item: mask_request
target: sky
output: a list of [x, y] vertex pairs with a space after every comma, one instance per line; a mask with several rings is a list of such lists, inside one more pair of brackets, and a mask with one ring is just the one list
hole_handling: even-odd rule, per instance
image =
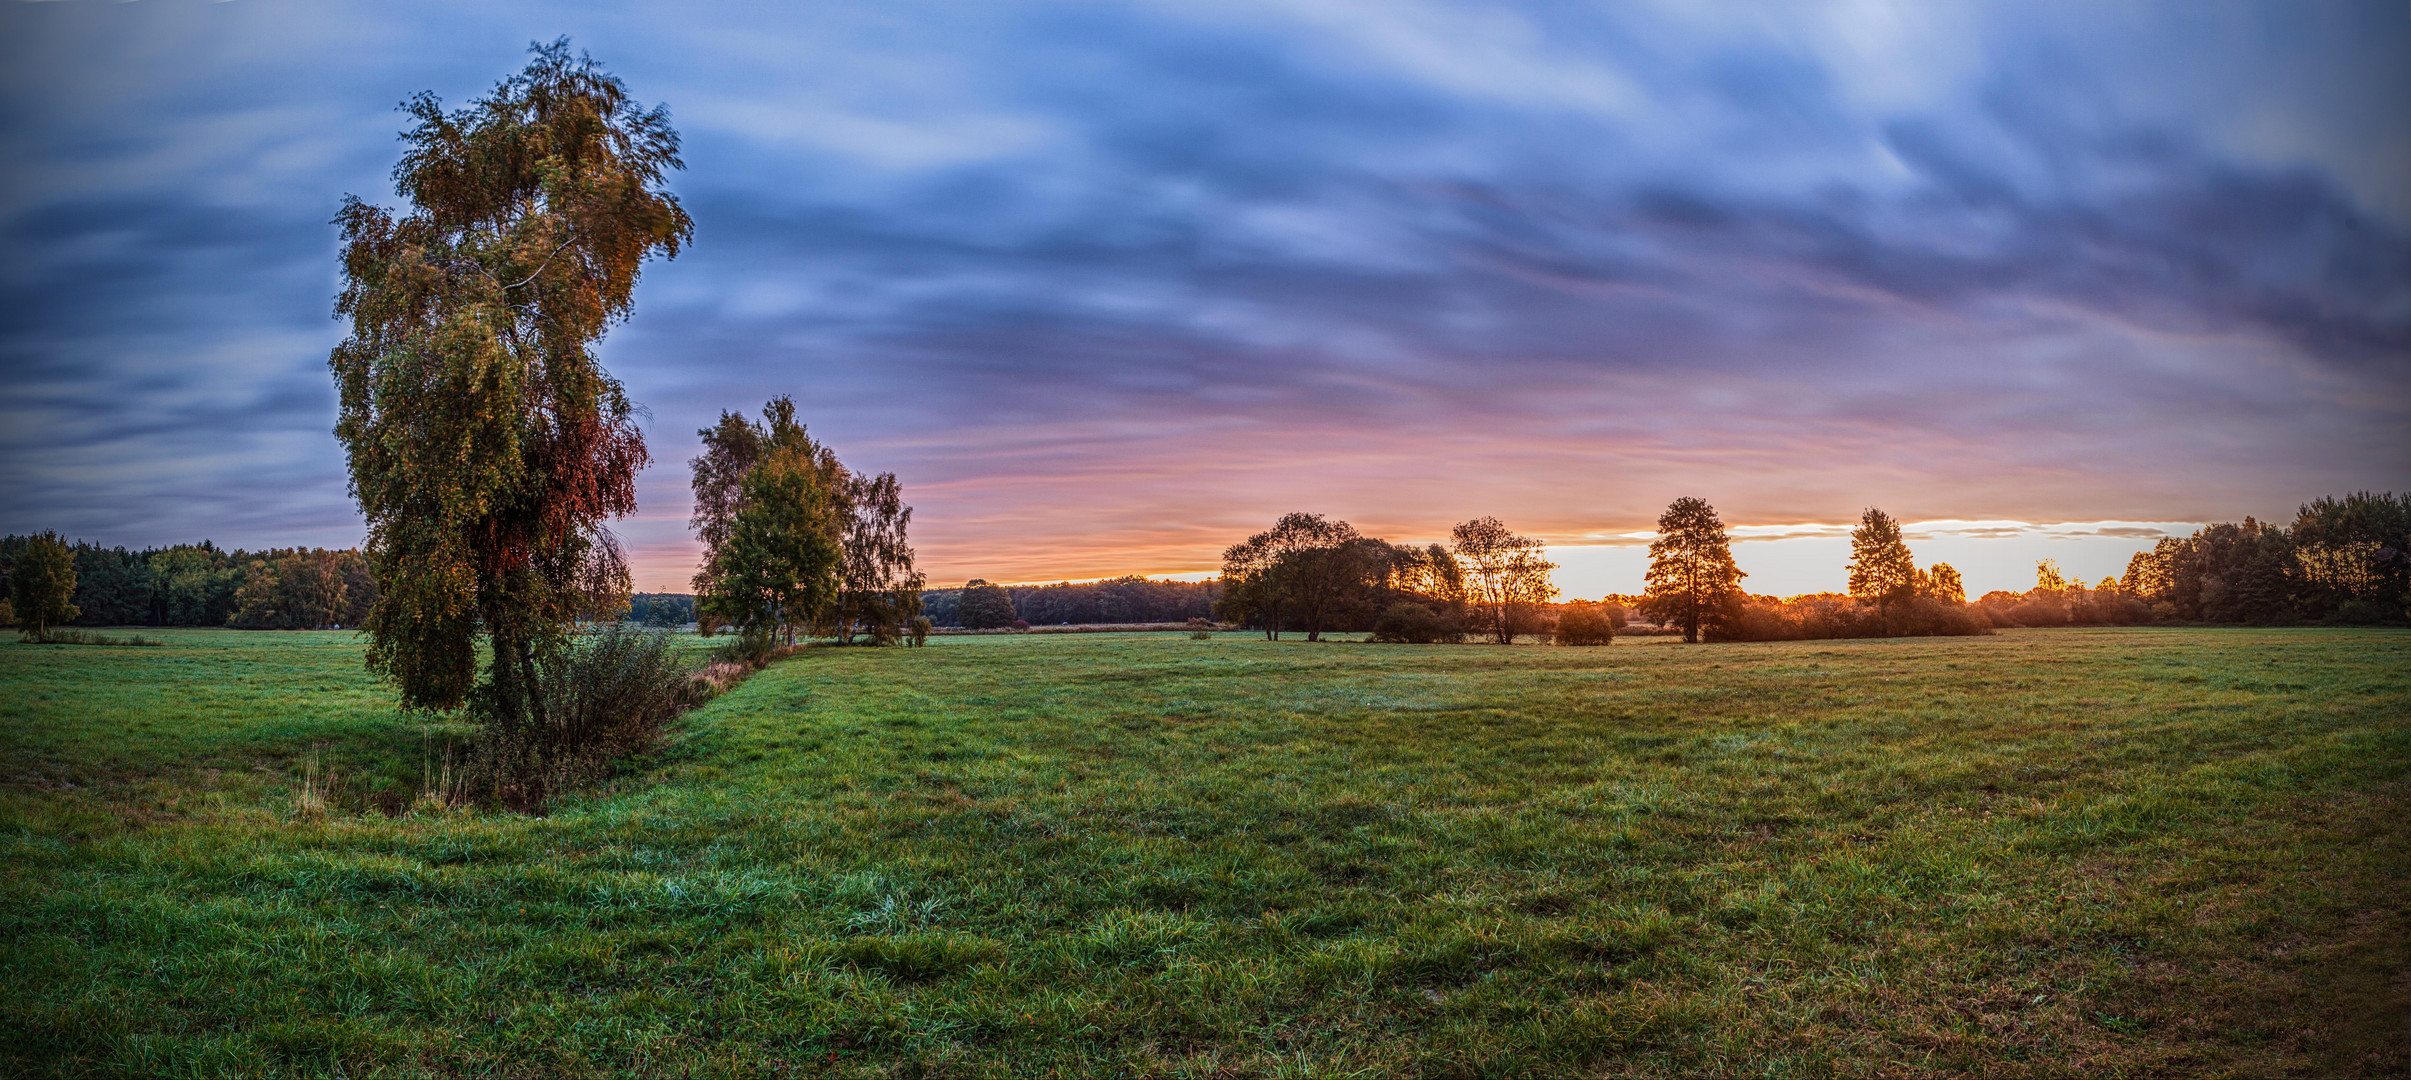
[[356, 545], [325, 354], [338, 339], [335, 210], [346, 193], [390, 205], [402, 99], [424, 89], [460, 105], [524, 63], [528, 43], [566, 35], [674, 118], [688, 167], [670, 182], [697, 222], [691, 251], [647, 268], [633, 315], [599, 350], [649, 416], [640, 513], [617, 524], [642, 588], [683, 591], [697, 554], [685, 526], [696, 429], [782, 393], [851, 467], [900, 476], [932, 584], [1207, 573], [1224, 547], [1295, 509], [1342, 517], [1372, 536], [1426, 543], [1484, 514], [1549, 542], [1568, 596], [1637, 591], [1654, 517], [1676, 496], [1706, 497], [1734, 530], [1753, 592], [1840, 589], [1850, 524], [1870, 505], [1903, 519], [1920, 562], [1954, 561], [1974, 591], [2028, 587], [2041, 557], [2093, 580], [2160, 536], [2249, 515], [2283, 522], [2315, 495], [2411, 488], [2411, 4], [1837, 1], [1436, 4], [1407, 0], [1162, 3], [509, 4], [7, 0], [0, 27], [0, 533], [50, 529], [107, 544]]

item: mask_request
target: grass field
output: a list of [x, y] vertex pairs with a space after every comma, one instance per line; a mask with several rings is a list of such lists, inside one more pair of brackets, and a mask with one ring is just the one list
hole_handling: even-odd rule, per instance
[[677, 743], [608, 790], [558, 803], [544, 819], [465, 811], [402, 811], [435, 747], [465, 730], [408, 721], [363, 674], [351, 634], [164, 632], [164, 649], [0, 645], [0, 1072], [41, 1074], [1044, 1073], [1257, 1074], [2396, 1074], [2411, 1071], [2411, 635], [2398, 630], [2019, 631], [1983, 638], [1590, 649], [1372, 646], [1153, 635], [953, 637], [921, 650], [816, 650], [778, 665], [681, 722]]

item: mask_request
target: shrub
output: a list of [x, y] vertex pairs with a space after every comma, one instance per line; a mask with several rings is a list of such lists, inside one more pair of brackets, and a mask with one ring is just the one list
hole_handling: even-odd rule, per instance
[[64, 644], [98, 646], [159, 646], [165, 643], [137, 635], [120, 638], [74, 629], [63, 628], [46, 631], [37, 641], [43, 644]]
[[1438, 643], [1462, 643], [1465, 636], [1464, 628], [1455, 620], [1424, 605], [1410, 602], [1399, 602], [1386, 609], [1375, 623], [1372, 640], [1379, 642], [1423, 644]]
[[1203, 629], [1192, 629], [1188, 635], [1191, 640], [1210, 640], [1214, 637], [1211, 631]]
[[1610, 614], [1597, 605], [1587, 604], [1575, 604], [1569, 606], [1558, 615], [1554, 635], [1554, 644], [1569, 646], [1604, 646], [1610, 644], [1615, 630]]
[[923, 647], [934, 625], [931, 619], [924, 616], [916, 616], [910, 621], [909, 634], [909, 642], [912, 647]]
[[521, 811], [538, 812], [552, 793], [604, 779], [615, 760], [644, 752], [658, 739], [665, 725], [689, 702], [689, 675], [670, 652], [667, 632], [614, 621], [584, 632], [561, 654], [539, 665], [539, 695], [529, 723], [513, 731], [490, 724], [468, 772], [470, 792]]
[[1027, 620], [1015, 619], [1010, 623], [1010, 629], [1018, 631], [1026, 631], [1030, 629], [1031, 625]]

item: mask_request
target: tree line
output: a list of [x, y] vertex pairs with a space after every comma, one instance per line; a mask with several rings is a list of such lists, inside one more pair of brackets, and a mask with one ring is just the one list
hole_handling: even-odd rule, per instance
[[77, 611], [54, 625], [93, 626], [230, 627], [253, 629], [303, 629], [358, 626], [381, 595], [367, 558], [356, 549], [275, 548], [258, 551], [220, 548], [209, 541], [135, 550], [67, 540], [47, 534], [0, 537], [0, 597], [10, 597], [0, 621], [16, 622], [12, 573], [31, 548], [56, 546], [65, 561], [66, 603]]
[[2371, 624], [2411, 623], [2411, 495], [2360, 493], [2303, 503], [2291, 527], [2256, 521], [2211, 525], [2134, 555], [2125, 574], [2088, 587], [2042, 562], [2034, 590], [1996, 591], [1970, 602], [1960, 573], [1946, 562], [1919, 567], [1895, 519], [1879, 508], [1867, 508], [1853, 531], [1846, 592], [1782, 597], [1748, 594], [1725, 526], [1705, 499], [1676, 499], [1658, 519], [1643, 594], [1556, 605], [1539, 543], [1488, 517], [1456, 526], [1449, 545], [1406, 546], [1363, 536], [1346, 523], [1297, 512], [1226, 550], [1216, 615], [1266, 633], [1301, 632], [1311, 641], [1330, 631], [1372, 631], [1375, 641], [1460, 641], [1471, 635], [1504, 644], [1524, 635], [1553, 635], [1562, 643], [1601, 641], [1637, 616], [1695, 642], [1982, 634], [2017, 626], [2317, 622]]
[[988, 629], [1008, 627], [1017, 621], [1035, 625], [1178, 623], [1213, 617], [1221, 583], [1158, 580], [1132, 575], [1094, 582], [1035, 585], [996, 585], [974, 578], [960, 588], [926, 590], [923, 595], [923, 610], [936, 626]]

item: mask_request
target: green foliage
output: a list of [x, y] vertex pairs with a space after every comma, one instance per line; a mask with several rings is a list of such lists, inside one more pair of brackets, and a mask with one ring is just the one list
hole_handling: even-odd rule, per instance
[[[695, 508], [690, 524], [704, 545], [704, 561], [694, 580], [702, 616], [744, 626], [759, 626], [772, 590], [809, 596], [810, 609], [783, 608], [776, 629], [790, 639], [798, 626], [849, 643], [861, 637], [880, 645], [902, 642], [921, 613], [923, 577], [913, 566], [914, 554], [907, 537], [912, 512], [894, 474], [864, 475], [849, 471], [796, 420], [793, 399], [782, 395], [765, 403], [760, 424], [724, 411], [717, 426], [700, 431], [706, 450], [691, 461]], [[837, 554], [837, 561], [824, 567], [816, 554], [803, 563], [800, 534], [766, 547], [763, 532], [775, 517], [782, 528], [817, 527]], [[811, 474], [766, 484], [759, 475], [775, 461]], [[814, 507], [753, 508], [755, 496], [818, 500]], [[830, 581], [772, 581], [783, 573], [825, 573]]]
[[528, 67], [464, 109], [447, 114], [432, 95], [420, 94], [405, 107], [417, 121], [393, 180], [413, 209], [405, 218], [352, 198], [337, 217], [345, 242], [339, 315], [350, 317], [352, 333], [330, 357], [342, 405], [336, 433], [346, 449], [381, 598], [368, 620], [370, 667], [394, 682], [408, 708], [451, 709], [467, 703], [480, 678], [475, 643], [488, 641], [493, 657], [481, 699], [506, 737], [537, 714], [538, 667], [562, 647], [579, 618], [615, 616], [627, 590], [627, 572], [604, 523], [635, 507], [634, 477], [648, 460], [631, 404], [591, 351], [610, 323], [629, 315], [641, 264], [656, 253], [674, 256], [691, 235], [692, 222], [660, 184], [677, 159], [678, 138], [663, 109], [643, 110], [590, 59], [570, 56], [565, 40], [537, 48]]
[[961, 626], [976, 630], [1004, 628], [1018, 619], [1013, 602], [1004, 589], [980, 579], [973, 579], [966, 584], [961, 594], [958, 618]]
[[668, 633], [615, 621], [596, 624], [574, 638], [570, 647], [548, 657], [540, 671], [540, 691], [535, 697], [543, 709], [536, 723], [481, 741], [468, 765], [462, 794], [525, 811], [540, 811], [555, 794], [603, 780], [618, 760], [651, 750], [666, 724], [685, 706], [689, 667], [671, 648]]
[[265, 552], [250, 561], [233, 598], [234, 608], [226, 624], [244, 629], [313, 629], [331, 626], [359, 626], [374, 608], [378, 590], [367, 559], [357, 552], [316, 549], [292, 549]]
[[839, 594], [843, 556], [839, 538], [842, 508], [834, 504], [818, 456], [803, 448], [778, 446], [743, 477], [743, 499], [724, 544], [713, 556], [716, 581], [712, 592], [700, 599], [703, 609], [738, 628], [744, 636], [765, 639], [782, 635], [791, 643], [796, 630], [821, 620]]
[[139, 635], [120, 637], [99, 634], [77, 629], [53, 629], [44, 633], [36, 643], [51, 645], [134, 646], [148, 647], [163, 645], [161, 641]]
[[81, 611], [71, 600], [76, 590], [76, 571], [72, 553], [54, 532], [45, 532], [31, 538], [16, 554], [9, 574], [10, 602], [25, 641], [40, 641], [52, 627], [74, 620]]
[[1649, 548], [1650, 564], [1646, 573], [1647, 593], [1639, 608], [1654, 623], [1682, 627], [1685, 643], [1696, 643], [1725, 624], [1740, 602], [1739, 581], [1748, 575], [1735, 566], [1724, 525], [1709, 504], [1695, 496], [1676, 499], [1657, 521], [1658, 535]]
[[2148, 629], [1683, 649], [1626, 641], [1596, 649], [1390, 649], [1116, 634], [945, 636], [914, 652], [814, 648], [773, 666], [679, 722], [680, 739], [648, 771], [554, 800], [540, 820], [413, 801], [458, 725], [414, 725], [362, 672], [351, 634], [168, 631], [163, 650], [0, 648], [0, 751], [17, 779], [0, 787], [0, 1073], [38, 1075], [675, 1075], [729, 1073], [1148, 1075], [2059, 1075], [2389, 1075], [2400, 1072], [2411, 943], [2399, 886], [2411, 849], [2395, 796], [2411, 778], [2402, 630]]

